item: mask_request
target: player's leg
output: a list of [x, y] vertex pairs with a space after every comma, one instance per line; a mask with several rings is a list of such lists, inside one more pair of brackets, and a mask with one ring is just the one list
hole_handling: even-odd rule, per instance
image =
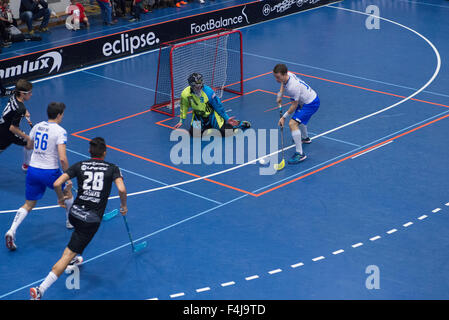
[[29, 167], [26, 178], [26, 193], [25, 195], [26, 199], [25, 203], [17, 212], [11, 227], [5, 235], [6, 245], [10, 250], [15, 250], [17, 247], [15, 243], [16, 233], [18, 228], [24, 220], [28, 214], [35, 206], [38, 200], [42, 198], [45, 192], [46, 186], [45, 182], [43, 177], [45, 170]]
[[27, 172], [30, 162], [33, 151], [33, 149], [28, 149], [27, 146], [24, 146], [23, 151], [23, 159], [22, 170], [25, 172]]
[[[70, 223], [68, 218], [70, 209], [73, 204], [74, 200], [73, 198], [71, 185], [69, 186], [63, 183], [62, 187], [63, 193], [66, 199], [64, 202], [66, 206], [65, 210], [66, 214], [66, 227], [69, 229], [73, 229], [73, 227]], [[56, 169], [50, 171], [45, 182], [46, 186], [51, 189], [54, 189], [53, 185], [56, 180], [63, 174], [61, 170], [60, 169]]]
[[300, 162], [306, 159], [306, 157], [303, 151], [302, 146], [302, 136], [300, 128], [299, 130], [300, 121], [298, 118], [294, 118], [295, 114], [289, 122], [289, 125], [294, 143], [295, 143], [296, 151], [288, 162], [290, 164], [295, 164]]
[[310, 144], [312, 141], [309, 136], [308, 133], [307, 129], [307, 125], [306, 125], [302, 123], [300, 124], [299, 125], [299, 129], [301, 132], [302, 143], [305, 144]]
[[10, 228], [5, 235], [6, 246], [9, 250], [13, 251], [17, 249], [17, 247], [15, 243], [15, 238], [17, 230], [28, 214], [35, 206], [37, 202], [37, 201], [30, 200], [26, 200], [25, 204], [20, 208], [17, 211], [14, 219], [12, 224]]
[[6, 132], [2, 131], [0, 131], [0, 153], [4, 151], [13, 143], [13, 139], [14, 135], [9, 132], [11, 131]]
[[62, 256], [52, 268], [52, 269], [45, 279], [40, 285], [39, 287], [31, 288], [30, 291], [31, 298], [34, 300], [40, 300], [45, 292], [59, 277], [62, 274], [69, 264], [75, 257], [76, 253], [72, 251], [68, 248], [65, 248]]
[[100, 223], [87, 223], [76, 218], [71, 215], [69, 217], [71, 224], [73, 224], [75, 229], [67, 246], [60, 260], [53, 266], [51, 271], [39, 287], [33, 288], [30, 289], [30, 294], [33, 299], [40, 299], [48, 288], [52, 285], [76, 257], [77, 254], [81, 255], [98, 230]]
[[201, 137], [204, 132], [205, 131], [210, 128], [210, 121], [208, 121], [193, 113], [191, 126], [189, 130], [189, 133], [191, 137]]
[[312, 142], [308, 135], [307, 129], [307, 125], [310, 119], [318, 110], [320, 105], [320, 101], [318, 95], [311, 103], [303, 105], [301, 112], [299, 116], [301, 122], [299, 126], [302, 136], [302, 142], [306, 144], [310, 144]]
[[[22, 170], [26, 173], [28, 169], [31, 157], [33, 150], [33, 146], [28, 146], [28, 141], [19, 136], [15, 135], [11, 133], [8, 138], [9, 142], [9, 144], [7, 145], [14, 144], [24, 147], [23, 150], [23, 159]], [[30, 149], [27, 148], [29, 147]]]
[[65, 187], [63, 191], [64, 197], [65, 195], [66, 200], [64, 201], [66, 206], [65, 211], [66, 209], [66, 227], [69, 229], [73, 229], [73, 225], [69, 222], [69, 216], [70, 208], [72, 207], [74, 200], [73, 193], [72, 195], [71, 187]]

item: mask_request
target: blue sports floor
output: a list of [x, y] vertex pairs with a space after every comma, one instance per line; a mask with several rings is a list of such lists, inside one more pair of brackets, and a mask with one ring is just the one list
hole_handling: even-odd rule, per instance
[[[237, 118], [250, 120], [256, 129], [275, 129], [279, 116], [273, 94], [280, 88], [270, 73], [275, 63], [285, 63], [317, 91], [322, 105], [308, 124], [314, 143], [304, 146], [308, 159], [298, 165], [291, 165], [274, 175], [259, 176], [259, 165], [175, 165], [170, 162], [169, 152], [175, 143], [169, 140], [171, 128], [179, 120], [148, 111], [154, 99], [157, 52], [150, 52], [128, 59], [79, 71], [55, 78], [35, 82], [33, 96], [27, 105], [35, 122], [45, 119], [46, 104], [51, 101], [64, 101], [68, 107], [62, 125], [70, 135], [67, 147], [70, 164], [87, 158], [88, 138], [103, 136], [110, 147], [106, 159], [121, 166], [128, 192], [128, 221], [135, 240], [148, 242], [148, 248], [136, 254], [132, 253], [121, 216], [103, 223], [94, 239], [84, 252], [85, 263], [80, 267], [80, 290], [67, 290], [65, 274], [46, 292], [46, 299], [448, 299], [449, 226], [449, 150], [447, 136], [449, 126], [448, 1], [371, 0], [365, 1], [347, 0], [341, 3], [241, 29], [244, 39], [244, 63], [245, 95], [225, 102], [226, 109]], [[37, 207], [51, 207], [31, 212], [17, 232], [17, 252], [0, 249], [0, 299], [29, 299], [28, 289], [40, 283], [60, 256], [71, 235], [65, 226], [65, 210], [55, 207], [56, 196], [49, 190]], [[25, 175], [21, 172], [22, 149], [12, 146], [0, 155], [1, 191], [0, 230], [6, 232], [24, 199]], [[367, 30], [365, 10], [371, 3], [380, 7], [380, 30]], [[367, 267], [374, 265], [379, 269], [379, 289], [366, 289]], [[286, 159], [293, 153], [291, 137], [286, 131]], [[119, 207], [117, 198], [109, 200], [108, 211]], [[197, 179], [212, 174], [208, 180]], [[114, 186], [111, 196], [118, 195]]]

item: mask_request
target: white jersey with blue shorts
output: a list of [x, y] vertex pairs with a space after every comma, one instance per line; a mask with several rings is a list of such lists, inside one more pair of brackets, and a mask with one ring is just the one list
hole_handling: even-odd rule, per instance
[[30, 132], [30, 137], [34, 142], [34, 148], [27, 174], [26, 181], [26, 200], [38, 200], [42, 198], [47, 187], [53, 189], [53, 183], [62, 173], [59, 166], [59, 162], [58, 145], [66, 144], [67, 140], [67, 132], [57, 123], [43, 121], [35, 125]]
[[320, 101], [315, 91], [306, 83], [293, 73], [289, 72], [288, 73], [289, 78], [284, 85], [284, 94], [290, 97], [291, 101], [298, 101], [298, 106], [293, 115], [292, 118], [293, 119], [300, 123], [307, 124], [311, 117], [318, 109], [320, 105]]

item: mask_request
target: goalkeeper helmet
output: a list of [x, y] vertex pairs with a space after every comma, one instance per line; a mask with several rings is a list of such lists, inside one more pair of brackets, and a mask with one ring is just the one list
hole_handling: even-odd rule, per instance
[[202, 89], [203, 85], [203, 77], [201, 74], [197, 73], [192, 73], [188, 78], [188, 82], [190, 87], [194, 90], [198, 90]]

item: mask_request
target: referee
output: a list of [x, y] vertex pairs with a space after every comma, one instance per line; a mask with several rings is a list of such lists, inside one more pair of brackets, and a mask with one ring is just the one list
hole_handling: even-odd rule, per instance
[[106, 144], [104, 138], [98, 137], [91, 140], [89, 151], [92, 159], [79, 162], [72, 166], [54, 182], [54, 187], [58, 197], [58, 205], [65, 207], [64, 201], [66, 200], [63, 195], [61, 186], [70, 179], [77, 178], [78, 184], [78, 194], [70, 210], [69, 219], [70, 223], [75, 227], [69, 243], [65, 249], [62, 256], [52, 269], [40, 286], [30, 289], [30, 295], [33, 300], [40, 300], [47, 289], [53, 284], [69, 265], [77, 265], [82, 261], [82, 257], [76, 255], [81, 255], [98, 230], [107, 204], [113, 181], [116, 185], [119, 193], [120, 201], [120, 213], [125, 216], [128, 210], [126, 202], [127, 198], [126, 190], [120, 170], [117, 166], [111, 163], [104, 161], [106, 154]]

